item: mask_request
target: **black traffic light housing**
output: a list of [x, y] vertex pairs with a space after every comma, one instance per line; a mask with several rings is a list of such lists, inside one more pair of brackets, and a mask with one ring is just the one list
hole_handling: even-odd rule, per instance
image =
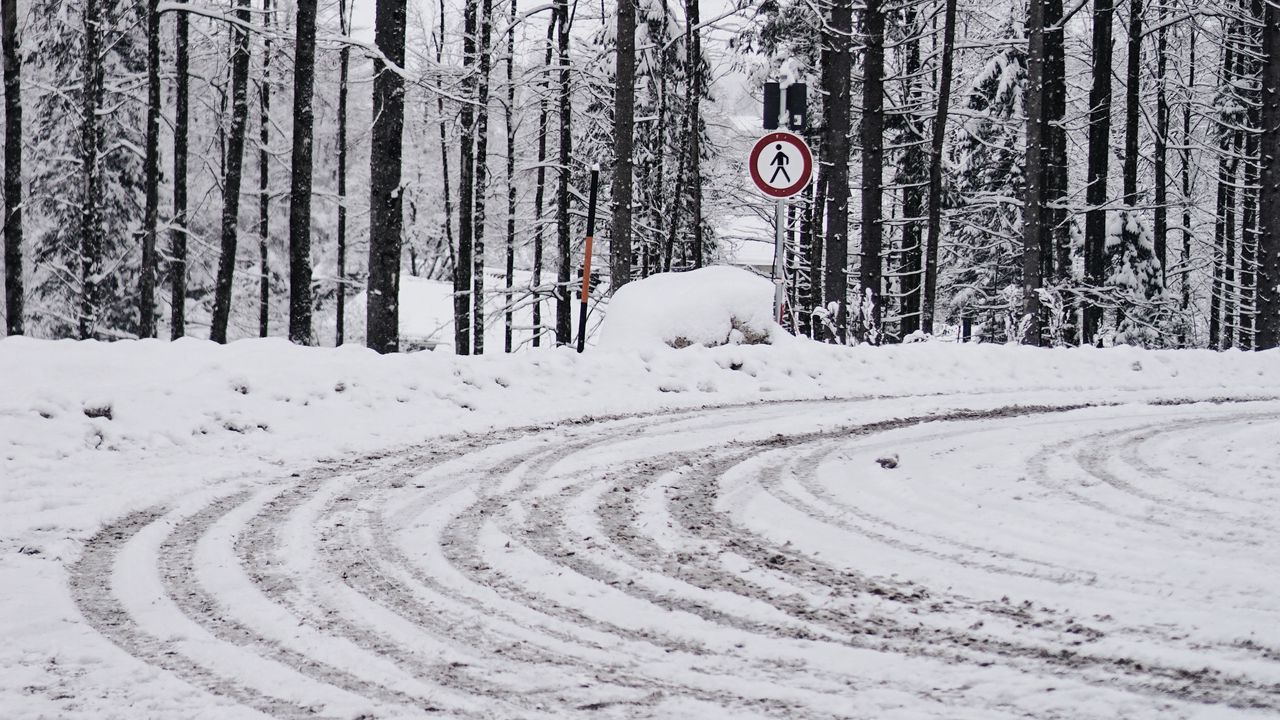
[[786, 108], [788, 120], [788, 128], [793, 131], [803, 131], [807, 123], [807, 86], [801, 82], [786, 87]]
[[764, 89], [763, 129], [768, 130], [776, 130], [779, 125], [779, 118], [781, 107], [781, 96], [779, 82], [765, 82]]

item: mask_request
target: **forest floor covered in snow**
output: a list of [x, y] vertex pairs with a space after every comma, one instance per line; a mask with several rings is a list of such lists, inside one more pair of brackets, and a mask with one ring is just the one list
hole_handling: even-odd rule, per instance
[[566, 350], [466, 358], [430, 353], [382, 357], [360, 348], [304, 349], [281, 342], [46, 342], [10, 337], [0, 348], [0, 716], [7, 718], [573, 718], [1263, 718], [1280, 711], [1280, 353], [1022, 348], [928, 343], [882, 348], [835, 348], [799, 341], [757, 346]]

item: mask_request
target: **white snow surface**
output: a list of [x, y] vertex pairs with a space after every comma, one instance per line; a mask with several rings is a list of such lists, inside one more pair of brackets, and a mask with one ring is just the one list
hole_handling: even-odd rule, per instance
[[616, 350], [648, 348], [660, 345], [679, 347], [691, 345], [713, 346], [742, 343], [744, 335], [757, 335], [777, 343], [792, 339], [772, 320], [773, 282], [742, 269], [726, 266], [712, 266], [681, 273], [662, 273], [629, 283], [615, 292], [601, 326], [599, 346]]
[[1280, 710], [1280, 353], [1022, 348], [925, 342], [886, 348], [838, 348], [790, 339], [773, 345], [667, 348], [656, 325], [644, 346], [608, 342], [609, 325], [599, 348], [461, 358], [430, 352], [384, 357], [362, 348], [306, 349], [275, 340], [96, 343], [3, 338], [0, 346], [0, 662], [0, 718], [482, 717], [487, 718], [1265, 718]]

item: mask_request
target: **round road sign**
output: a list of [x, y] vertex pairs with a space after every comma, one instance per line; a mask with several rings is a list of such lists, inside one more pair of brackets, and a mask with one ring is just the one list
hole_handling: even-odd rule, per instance
[[750, 153], [748, 165], [752, 180], [762, 193], [775, 198], [787, 198], [797, 194], [807, 185], [811, 177], [813, 164], [811, 152], [803, 139], [792, 133], [779, 131], [766, 134], [756, 142]]

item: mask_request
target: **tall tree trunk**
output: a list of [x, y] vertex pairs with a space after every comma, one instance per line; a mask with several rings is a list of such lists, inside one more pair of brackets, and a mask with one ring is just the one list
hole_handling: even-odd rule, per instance
[[[826, 177], [827, 197], [823, 294], [829, 310], [835, 304], [835, 317], [831, 318], [835, 334], [831, 340], [842, 344], [846, 342], [848, 329], [848, 292], [847, 283], [849, 188], [850, 80], [852, 72], [852, 3], [848, 0], [836, 0], [832, 7], [828, 29], [822, 43], [831, 50], [825, 55], [830, 62], [830, 71], [824, 71], [822, 76], [832, 83], [826, 89], [824, 139], [821, 155], [828, 166]], [[876, 31], [872, 15], [879, 16], [878, 0], [868, 3], [865, 32], [868, 36], [867, 67], [863, 76], [871, 78], [871, 46], [876, 42], [871, 35]], [[872, 102], [881, 93], [864, 90], [864, 102]], [[878, 111], [878, 105], [869, 105], [864, 117]], [[867, 273], [865, 254], [861, 273], [865, 284]], [[866, 122], [864, 118], [862, 140], [866, 142]]]
[[1087, 203], [1084, 254], [1085, 276], [1092, 296], [1084, 304], [1084, 325], [1081, 339], [1084, 344], [1094, 344], [1103, 318], [1103, 309], [1099, 304], [1106, 273], [1105, 261], [1107, 184], [1109, 168], [1112, 85], [1112, 33], [1114, 10], [1113, 0], [1093, 0], [1093, 65], [1092, 84], [1089, 100], [1090, 111], [1089, 126], [1088, 175], [1086, 194]]
[[632, 191], [635, 96], [636, 14], [635, 0], [617, 0], [617, 49], [615, 61], [614, 131], [614, 163], [611, 196], [610, 271], [610, 292], [614, 292], [630, 281], [632, 258]]
[[1044, 80], [1043, 132], [1048, 144], [1045, 150], [1045, 184], [1044, 211], [1048, 224], [1041, 241], [1041, 272], [1042, 284], [1048, 284], [1051, 279], [1061, 285], [1066, 283], [1070, 269], [1071, 238], [1066, 205], [1068, 198], [1068, 176], [1065, 127], [1066, 99], [1065, 41], [1063, 23], [1063, 0], [1046, 0], [1044, 10], [1045, 75]]
[[160, 31], [159, 0], [147, 0], [146, 16], [147, 24], [147, 114], [144, 147], [144, 177], [145, 193], [139, 292], [139, 311], [138, 334], [139, 338], [154, 338], [156, 331], [155, 289], [157, 275], [156, 238], [158, 226], [159, 187], [160, 181], [159, 158], [159, 129], [161, 108], [160, 67]]
[[928, 234], [926, 251], [924, 285], [921, 313], [922, 326], [925, 332], [933, 333], [936, 302], [939, 246], [941, 241], [941, 219], [943, 155], [951, 89], [957, 4], [957, 0], [945, 0], [943, 28], [943, 44], [941, 56], [941, 73], [938, 83], [938, 106], [932, 129], [928, 206]]
[[485, 319], [484, 298], [485, 240], [488, 175], [487, 171], [489, 99], [491, 61], [491, 24], [492, 0], [482, 0], [480, 19], [481, 36], [479, 50], [479, 86], [477, 100], [477, 140], [475, 165], [475, 230], [473, 252], [473, 288], [472, 293], [473, 333], [473, 353], [478, 355], [484, 352]]
[[462, 101], [460, 113], [461, 134], [459, 146], [459, 239], [453, 279], [454, 289], [454, 328], [455, 354], [468, 356], [471, 351], [471, 309], [473, 285], [474, 198], [475, 142], [475, 108], [472, 102], [476, 92], [477, 81], [474, 71], [477, 61], [478, 0], [466, 0], [464, 10]]
[[559, 16], [558, 34], [559, 66], [559, 172], [557, 192], [557, 217], [558, 269], [556, 295], [556, 332], [557, 344], [566, 345], [570, 343], [571, 308], [568, 288], [571, 268], [570, 221], [569, 209], [572, 141], [571, 126], [572, 116], [570, 74], [570, 24], [569, 5], [567, 0], [556, 0], [556, 11]]
[[[1236, 266], [1237, 258], [1237, 208], [1239, 201], [1240, 156], [1243, 150], [1242, 133], [1238, 128], [1230, 132], [1228, 175], [1224, 190], [1225, 194], [1223, 281], [1223, 304], [1222, 349], [1234, 348], [1240, 303], [1240, 290], [1237, 280]], [[1237, 53], [1235, 77], [1239, 77], [1244, 67], [1244, 53]]]
[[[458, 264], [454, 252], [452, 225], [453, 208], [450, 191], [450, 179], [448, 153], [447, 119], [445, 114], [443, 94], [437, 93], [437, 108], [441, 158], [441, 179], [445, 212], [444, 223], [445, 243], [453, 263], [451, 270], [455, 290], [454, 303], [455, 319], [461, 297], [464, 302], [465, 296], [456, 295], [457, 288]], [[438, 16], [439, 23], [436, 41], [436, 65], [442, 68], [443, 47], [445, 39], [445, 23], [446, 11], [445, 0], [440, 0]]]
[[704, 265], [704, 243], [702, 218], [701, 133], [702, 125], [700, 109], [703, 92], [703, 83], [699, 0], [686, 0], [686, 12], [689, 37], [687, 46], [688, 50], [689, 93], [687, 110], [690, 120], [690, 127], [688, 159], [689, 164], [690, 222], [693, 262], [695, 269]]
[[1188, 31], [1189, 63], [1189, 76], [1186, 84], [1188, 96], [1183, 105], [1183, 115], [1181, 184], [1183, 209], [1181, 234], [1182, 246], [1180, 259], [1181, 265], [1181, 309], [1184, 320], [1180, 325], [1179, 347], [1187, 347], [1191, 340], [1191, 327], [1187, 319], [1191, 305], [1191, 265], [1192, 243], [1191, 223], [1192, 169], [1192, 90], [1195, 86], [1196, 54], [1195, 50], [1196, 36], [1194, 23], [1187, 23]]
[[908, 36], [904, 50], [906, 57], [905, 67], [904, 118], [907, 128], [904, 142], [908, 145], [900, 155], [900, 175], [906, 179], [903, 189], [902, 247], [903, 259], [900, 274], [901, 292], [901, 335], [905, 337], [921, 329], [922, 262], [923, 258], [921, 220], [924, 213], [924, 190], [916, 180], [924, 162], [922, 146], [926, 140], [919, 127], [918, 107], [921, 103], [920, 51], [920, 37], [922, 29], [914, 9], [907, 9], [903, 27]]
[[[347, 165], [348, 159], [347, 136], [347, 112], [350, 54], [350, 46], [345, 43], [340, 52], [339, 69], [339, 86], [337, 116], [338, 149], [337, 188], [338, 197], [337, 220], [337, 250], [336, 267], [337, 283], [335, 320], [336, 324], [335, 345], [340, 346], [345, 343], [345, 326], [346, 296], [348, 291], [346, 266], [347, 244]], [[348, 0], [339, 0], [340, 30], [344, 38], [349, 32]], [[444, 178], [447, 189], [447, 171]]]
[[404, 109], [404, 79], [401, 75], [405, 54], [406, 0], [377, 0], [375, 20], [375, 44], [386, 60], [374, 59], [373, 114], [370, 160], [370, 237], [367, 312], [367, 346], [381, 353], [399, 352], [399, 278], [403, 223], [401, 182]]
[[[1251, 87], [1247, 92], [1244, 150], [1243, 195], [1241, 247], [1239, 348], [1249, 350], [1256, 348], [1257, 318], [1259, 226], [1258, 215], [1261, 166], [1262, 159], [1259, 155], [1262, 94]], [[1248, 77], [1262, 77], [1262, 63], [1256, 55], [1251, 54], [1246, 61]], [[1249, 4], [1250, 17], [1261, 23], [1266, 21], [1262, 0], [1251, 0]], [[1248, 32], [1251, 47], [1260, 47], [1261, 41], [1260, 29], [1250, 25]]]
[[1039, 292], [1043, 285], [1041, 255], [1049, 219], [1045, 202], [1047, 177], [1044, 129], [1045, 107], [1045, 0], [1030, 0], [1027, 23], [1028, 43], [1027, 77], [1025, 94], [1026, 130], [1025, 192], [1023, 226], [1023, 311], [1022, 322], [1026, 325], [1021, 342], [1031, 345], [1041, 345], [1043, 341], [1043, 322]]
[[535, 195], [535, 217], [532, 280], [534, 297], [532, 312], [533, 335], [532, 340], [532, 347], [540, 347], [543, 329], [542, 320], [542, 280], [544, 245], [543, 235], [545, 227], [543, 220], [543, 207], [546, 184], [547, 139], [549, 127], [548, 108], [548, 98], [551, 87], [551, 62], [553, 55], [553, 37], [555, 33], [558, 13], [548, 23], [545, 51], [543, 92], [539, 100], [538, 148]]
[[[862, 113], [860, 127], [862, 167], [861, 216], [861, 251], [858, 336], [861, 340], [877, 343], [881, 328], [882, 312], [883, 150], [884, 15], [880, 0], [867, 0], [865, 7], [864, 28], [865, 39]], [[843, 153], [833, 158], [829, 221], [837, 224], [834, 231], [842, 232], [846, 219], [841, 217], [842, 212], [847, 213], [847, 203], [838, 199], [846, 193], [847, 176], [842, 177], [840, 170], [848, 147], [842, 147]], [[846, 302], [843, 290], [844, 262], [842, 257], [837, 259], [838, 268], [828, 268], [828, 296], [838, 299], [841, 309], [836, 323], [842, 342], [847, 332]], [[847, 121], [839, 118], [847, 112], [842, 102], [835, 116], [838, 125], [831, 130], [838, 132], [847, 127]], [[842, 72], [843, 63], [839, 56], [849, 53], [847, 41], [843, 41], [836, 55], [836, 72]], [[833, 12], [833, 25], [838, 33], [847, 26], [835, 23], [835, 14], [845, 3], [841, 2]], [[838, 80], [842, 98], [848, 94], [842, 89], [848, 79]], [[828, 263], [833, 259], [833, 247], [827, 246]], [[833, 284], [829, 280], [838, 273], [840, 282]], [[835, 237], [829, 227], [828, 241]], [[838, 239], [835, 244], [844, 246]]]
[[24, 334], [23, 224], [22, 199], [22, 140], [21, 63], [17, 33], [16, 0], [3, 0], [0, 4], [0, 20], [3, 24], [2, 33], [5, 97], [5, 125], [4, 192], [5, 214], [3, 223], [4, 241], [6, 304], [6, 333], [11, 336]]
[[84, 49], [81, 133], [80, 144], [84, 193], [80, 218], [81, 266], [81, 291], [78, 335], [83, 340], [93, 337], [100, 308], [99, 287], [103, 248], [101, 221], [102, 192], [100, 172], [100, 157], [102, 138], [99, 118], [103, 92], [103, 70], [101, 64], [101, 7], [96, 0], [86, 0], [84, 7]]
[[513, 329], [514, 319], [512, 306], [514, 299], [515, 219], [517, 194], [515, 182], [515, 142], [516, 136], [514, 122], [515, 89], [514, 76], [514, 42], [515, 28], [518, 21], [517, 0], [510, 0], [510, 23], [507, 33], [507, 43], [506, 64], [507, 94], [505, 111], [507, 203], [507, 224], [505, 276], [504, 352], [509, 353], [513, 352]]
[[249, 61], [249, 36], [246, 28], [250, 21], [249, 0], [237, 0], [235, 16], [239, 23], [233, 30], [235, 42], [232, 58], [232, 117], [228, 135], [223, 186], [224, 199], [221, 221], [221, 246], [210, 340], [221, 343], [226, 343], [232, 295], [237, 243], [240, 191], [248, 109], [247, 92]]
[[1268, 1], [1265, 5], [1263, 27], [1261, 32], [1262, 50], [1261, 73], [1261, 101], [1259, 156], [1261, 160], [1259, 216], [1260, 220], [1257, 325], [1256, 349], [1264, 350], [1280, 347], [1280, 9]]
[[1166, 78], [1167, 72], [1167, 23], [1169, 12], [1169, 0], [1160, 0], [1157, 35], [1156, 100], [1156, 126], [1154, 130], [1154, 212], [1154, 250], [1160, 269], [1160, 282], [1162, 287], [1167, 287], [1167, 253], [1168, 209], [1167, 186], [1168, 182], [1167, 163], [1170, 109], [1167, 96]]
[[189, 15], [179, 11], [176, 15], [175, 46], [175, 68], [176, 80], [175, 95], [173, 203], [174, 207], [170, 243], [171, 264], [169, 270], [171, 289], [171, 339], [175, 340], [185, 335], [186, 268], [187, 262], [187, 167], [189, 124]]
[[1141, 46], [1143, 11], [1142, 0], [1129, 0], [1129, 18], [1127, 52], [1125, 150], [1123, 170], [1124, 198], [1125, 205], [1132, 209], [1138, 204], [1139, 196], [1137, 179], [1138, 173], [1140, 96], [1141, 76]]
[[[269, 242], [269, 224], [270, 198], [269, 194], [270, 158], [268, 147], [270, 118], [270, 82], [271, 36], [268, 31], [264, 35], [263, 60], [263, 75], [259, 84], [259, 150], [258, 157], [259, 179], [258, 194], [259, 216], [258, 230], [259, 250], [259, 336], [264, 338], [269, 336], [270, 283]], [[271, 0], [263, 0], [263, 29], [269, 31], [272, 11]]]
[[293, 108], [293, 132], [291, 176], [289, 245], [290, 271], [289, 337], [292, 342], [304, 345], [314, 345], [312, 326], [312, 274], [310, 250], [312, 182], [313, 128], [314, 122], [313, 99], [315, 67], [315, 49], [317, 0], [298, 0], [297, 7]]

